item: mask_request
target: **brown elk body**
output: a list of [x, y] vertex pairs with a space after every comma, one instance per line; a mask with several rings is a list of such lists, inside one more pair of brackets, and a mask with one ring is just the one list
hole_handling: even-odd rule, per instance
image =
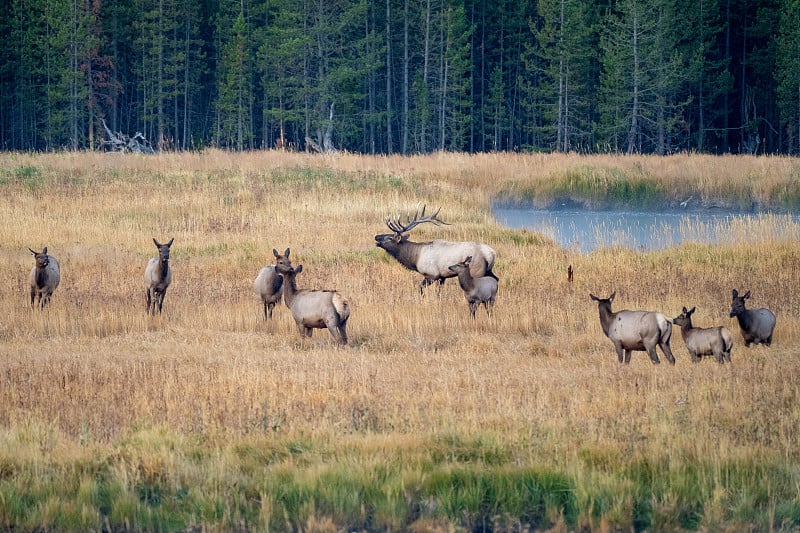
[[282, 255], [275, 249], [272, 250], [275, 257], [275, 264], [266, 266], [261, 269], [253, 284], [253, 291], [257, 298], [263, 303], [264, 319], [271, 319], [274, 307], [281, 301], [283, 290], [283, 277], [276, 270], [276, 264], [292, 265], [289, 258], [290, 250], [288, 247]]
[[705, 328], [693, 327], [691, 315], [696, 311], [694, 306], [690, 311], [684, 306], [681, 314], [673, 319], [673, 323], [681, 328], [682, 337], [693, 362], [698, 363], [703, 355], [713, 355], [720, 364], [726, 361], [731, 362], [731, 352], [733, 344], [733, 340], [731, 332], [723, 326]]
[[495, 277], [489, 276], [484, 276], [479, 278], [475, 278], [471, 275], [470, 268], [472, 257], [468, 256], [465, 260], [450, 266], [449, 269], [457, 275], [460, 286], [464, 294], [470, 309], [471, 316], [475, 318], [477, 308], [482, 304], [486, 310], [487, 315], [491, 315], [491, 309], [494, 305], [498, 288], [498, 281]]
[[31, 306], [34, 307], [38, 297], [38, 305], [42, 310], [49, 303], [53, 293], [60, 283], [60, 267], [58, 262], [55, 257], [48, 255], [47, 247], [44, 247], [42, 252], [37, 252], [28, 247], [28, 249], [34, 256], [35, 260], [35, 264], [30, 273], [30, 296]]
[[631, 351], [646, 351], [654, 365], [660, 363], [655, 347], [659, 346], [669, 362], [674, 365], [675, 360], [670, 347], [670, 341], [672, 330], [672, 324], [666, 316], [658, 312], [621, 310], [617, 312], [611, 312], [611, 305], [616, 293], [612, 293], [608, 299], [599, 298], [590, 293], [590, 298], [598, 304], [600, 323], [604, 333], [613, 343], [620, 363], [630, 364]]
[[766, 347], [771, 345], [776, 319], [775, 315], [769, 310], [765, 308], [751, 309], [746, 309], [745, 304], [745, 300], [750, 298], [750, 291], [748, 291], [741, 297], [737, 290], [733, 288], [732, 293], [732, 306], [730, 314], [731, 318], [736, 317], [747, 348], [752, 344], [764, 344]]
[[302, 272], [302, 264], [293, 269], [290, 265], [276, 264], [276, 271], [284, 277], [283, 296], [284, 302], [291, 312], [301, 337], [311, 337], [313, 329], [327, 328], [336, 341], [342, 345], [346, 345], [348, 341], [346, 329], [347, 323], [350, 316], [350, 304], [348, 299], [336, 291], [328, 290], [301, 290], [297, 288], [296, 275]]
[[489, 276], [497, 279], [492, 271], [497, 255], [494, 249], [484, 243], [476, 242], [453, 242], [442, 240], [423, 242], [410, 241], [408, 232], [419, 224], [428, 222], [438, 226], [447, 223], [437, 217], [439, 210], [429, 216], [425, 217], [425, 206], [421, 213], [417, 212], [412, 220], [409, 216], [404, 225], [398, 220], [387, 219], [386, 224], [392, 233], [375, 235], [376, 246], [382, 248], [407, 269], [418, 272], [424, 276], [420, 286], [420, 293], [429, 285], [438, 282], [440, 287], [446, 279], [457, 276], [448, 266], [464, 261], [469, 256], [473, 257], [470, 267], [471, 275], [475, 278]]
[[166, 292], [172, 281], [172, 270], [169, 264], [170, 252], [170, 248], [175, 238], [172, 238], [167, 244], [161, 244], [153, 237], [153, 241], [158, 250], [159, 257], [149, 259], [144, 275], [146, 294], [146, 299], [147, 313], [153, 315], [162, 313], [163, 302]]

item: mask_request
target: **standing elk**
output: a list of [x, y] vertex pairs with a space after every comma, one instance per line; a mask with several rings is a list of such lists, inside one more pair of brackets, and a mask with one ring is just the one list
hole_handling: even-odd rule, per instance
[[705, 328], [693, 327], [691, 315], [695, 312], [696, 306], [689, 310], [683, 306], [681, 314], [673, 319], [673, 323], [681, 328], [682, 337], [693, 363], [699, 363], [702, 355], [713, 355], [721, 365], [725, 360], [731, 363], [731, 352], [733, 344], [733, 340], [731, 332], [723, 326]]
[[408, 232], [419, 224], [428, 222], [438, 226], [449, 224], [438, 218], [439, 208], [431, 215], [425, 217], [425, 206], [421, 213], [417, 211], [413, 219], [407, 217], [406, 224], [401, 223], [399, 217], [395, 221], [387, 217], [386, 224], [392, 233], [375, 235], [376, 246], [382, 248], [407, 269], [418, 272], [424, 277], [420, 285], [420, 295], [426, 286], [438, 282], [440, 287], [447, 278], [455, 277], [456, 273], [450, 270], [449, 266], [463, 261], [468, 255], [473, 257], [470, 267], [471, 277], [478, 278], [486, 276], [497, 278], [492, 271], [497, 253], [488, 245], [477, 242], [453, 242], [442, 240], [437, 240], [426, 242], [413, 242], [408, 239]]
[[468, 256], [465, 260], [450, 266], [449, 269], [457, 275], [460, 286], [464, 294], [470, 309], [471, 316], [475, 318], [476, 310], [481, 303], [486, 310], [487, 314], [491, 317], [490, 308], [493, 308], [498, 288], [498, 281], [495, 277], [489, 276], [485, 276], [478, 278], [471, 277], [470, 266], [472, 260], [472, 256]]
[[766, 346], [770, 346], [776, 321], [775, 315], [769, 310], [765, 308], [751, 309], [746, 309], [745, 304], [745, 300], [750, 298], [750, 291], [747, 291], [743, 296], [739, 296], [738, 290], [732, 289], [732, 307], [730, 313], [731, 318], [736, 317], [737, 319], [747, 348], [752, 344], [763, 344]]
[[169, 264], [170, 248], [175, 238], [172, 238], [167, 244], [161, 244], [153, 237], [153, 241], [158, 250], [159, 257], [149, 259], [144, 275], [146, 294], [147, 313], [152, 315], [161, 314], [164, 300], [165, 294], [172, 281], [172, 271]]
[[254, 294], [263, 302], [264, 320], [272, 318], [273, 310], [276, 304], [280, 303], [283, 292], [283, 278], [276, 270], [276, 264], [283, 264], [291, 266], [291, 262], [289, 258], [290, 250], [288, 247], [282, 255], [275, 249], [272, 250], [275, 257], [275, 265], [268, 265], [262, 268], [254, 282], [253, 287]]
[[675, 360], [670, 347], [670, 340], [672, 332], [672, 324], [666, 316], [658, 312], [622, 310], [617, 312], [611, 312], [611, 304], [615, 296], [615, 291], [607, 299], [599, 298], [590, 293], [590, 298], [598, 304], [600, 322], [603, 332], [613, 343], [620, 363], [623, 363], [623, 350], [625, 364], [630, 364], [631, 351], [646, 351], [654, 365], [661, 363], [656, 352], [656, 346], [660, 347], [670, 364], [675, 364]]
[[346, 327], [350, 314], [350, 301], [335, 290], [301, 290], [297, 288], [296, 275], [302, 272], [302, 264], [293, 269], [290, 265], [278, 263], [275, 267], [277, 272], [284, 278], [283, 295], [285, 304], [291, 311], [301, 337], [312, 337], [312, 329], [327, 328], [336, 341], [341, 345], [347, 345], [348, 341]]
[[60, 283], [60, 269], [59, 264], [55, 257], [48, 255], [47, 247], [44, 247], [42, 252], [37, 252], [30, 248], [27, 249], [34, 255], [35, 260], [35, 264], [30, 273], [30, 291], [31, 307], [34, 307], [34, 303], [37, 297], [39, 306], [42, 310], [49, 303], [53, 293]]

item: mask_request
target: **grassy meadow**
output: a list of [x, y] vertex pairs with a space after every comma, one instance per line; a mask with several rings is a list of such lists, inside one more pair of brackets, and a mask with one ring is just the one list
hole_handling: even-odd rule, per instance
[[[612, 247], [584, 255], [560, 248], [537, 233], [501, 227], [492, 217], [491, 201], [526, 202], [575, 194], [602, 203], [668, 204], [692, 196], [719, 205], [796, 209], [800, 202], [800, 160], [793, 158], [685, 155], [667, 157], [485, 154], [441, 154], [418, 157], [323, 156], [280, 152], [235, 154], [212, 151], [148, 156], [92, 153], [0, 154], [0, 475], [0, 528], [15, 531], [687, 531], [798, 531], [800, 518], [800, 229], [787, 216], [766, 216], [736, 227], [724, 245], [687, 244], [647, 253]], [[373, 243], [387, 216], [405, 215], [425, 203], [452, 226], [419, 225], [411, 239], [481, 240], [497, 249], [500, 286], [494, 314], [489, 319], [481, 307], [474, 321], [456, 281], [418, 295], [419, 275], [403, 268]], [[635, 351], [630, 366], [619, 365], [612, 344], [603, 334], [589, 292], [604, 297], [615, 291], [614, 309], [648, 308], [676, 317], [684, 306], [696, 306], [695, 326], [726, 325], [734, 334], [733, 364], [720, 366], [711, 357], [693, 365], [676, 327], [671, 342], [677, 365], [653, 365], [645, 353]], [[337, 289], [351, 299], [350, 346], [339, 349], [325, 329], [303, 340], [283, 303], [268, 323], [251, 289], [258, 270], [289, 246], [294, 265], [303, 264], [299, 287]], [[770, 307], [778, 317], [773, 346], [745, 348], [736, 321], [728, 317], [732, 288], [753, 292], [748, 307]], [[156, 251], [152, 239], [175, 239], [171, 256], [174, 279], [159, 317], [145, 315], [143, 268]], [[62, 278], [49, 308], [35, 312], [29, 305], [30, 252], [45, 247], [60, 261]]]

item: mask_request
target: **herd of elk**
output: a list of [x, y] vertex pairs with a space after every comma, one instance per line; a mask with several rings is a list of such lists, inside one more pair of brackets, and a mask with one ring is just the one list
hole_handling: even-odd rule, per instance
[[[405, 220], [386, 218], [386, 225], [393, 233], [375, 235], [375, 243], [407, 269], [423, 274], [419, 290], [422, 295], [425, 287], [438, 282], [440, 287], [447, 278], [457, 277], [474, 320], [478, 306], [483, 305], [489, 317], [495, 302], [499, 281], [493, 270], [497, 254], [490, 246], [479, 242], [453, 242], [442, 240], [423, 242], [410, 241], [408, 232], [423, 222], [438, 226], [449, 225], [438, 217], [441, 208], [426, 216], [426, 206]], [[590, 299], [597, 303], [601, 328], [605, 336], [612, 341], [620, 363], [630, 364], [632, 351], [646, 351], [654, 365], [661, 363], [655, 349], [659, 347], [671, 365], [676, 363], [670, 345], [673, 323], [680, 327], [684, 343], [694, 363], [699, 362], [704, 355], [713, 355], [718, 362], [731, 361], [733, 339], [729, 330], [722, 326], [706, 328], [694, 327], [691, 318], [696, 309], [683, 307], [681, 315], [671, 320], [661, 313], [641, 310], [612, 311], [611, 305], [615, 297], [615, 291], [607, 298], [600, 298], [590, 293]], [[262, 267], [253, 283], [253, 291], [263, 306], [264, 319], [271, 319], [274, 307], [283, 299], [289, 309], [302, 337], [311, 337], [314, 328], [327, 328], [339, 344], [346, 345], [348, 341], [346, 329], [351, 310], [350, 301], [337, 291], [298, 289], [296, 278], [303, 270], [303, 266], [292, 267], [289, 247], [281, 254], [274, 248], [275, 264]], [[733, 288], [730, 318], [737, 317], [745, 345], [758, 344], [770, 346], [776, 322], [775, 314], [766, 308], [747, 309], [744, 301], [750, 298], [750, 290], [742, 296]], [[172, 281], [172, 270], [169, 263], [170, 251], [174, 238], [163, 244], [152, 238], [159, 256], [149, 259], [145, 269], [146, 310], [149, 315], [161, 314], [166, 292]], [[28, 248], [34, 256], [35, 264], [30, 273], [30, 305], [45, 308], [59, 284], [61, 275], [58, 261], [44, 247], [41, 253]], [[573, 270], [570, 264], [568, 271], [568, 281], [573, 281]]]

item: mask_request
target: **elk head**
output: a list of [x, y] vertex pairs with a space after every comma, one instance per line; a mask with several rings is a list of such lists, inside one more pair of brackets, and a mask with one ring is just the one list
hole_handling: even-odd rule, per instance
[[437, 217], [441, 207], [432, 214], [425, 217], [426, 206], [423, 206], [422, 211], [417, 210], [414, 215], [413, 219], [407, 215], [405, 223], [402, 223], [399, 216], [393, 220], [388, 216], [386, 220], [386, 225], [393, 233], [375, 235], [376, 245], [391, 253], [403, 242], [408, 241], [408, 232], [419, 224], [428, 222], [437, 226], [446, 225], [450, 225]]
[[28, 248], [29, 250], [34, 256], [37, 268], [42, 269], [46, 268], [49, 264], [49, 257], [47, 253], [47, 247], [44, 247], [41, 253], [37, 252], [30, 248]]

